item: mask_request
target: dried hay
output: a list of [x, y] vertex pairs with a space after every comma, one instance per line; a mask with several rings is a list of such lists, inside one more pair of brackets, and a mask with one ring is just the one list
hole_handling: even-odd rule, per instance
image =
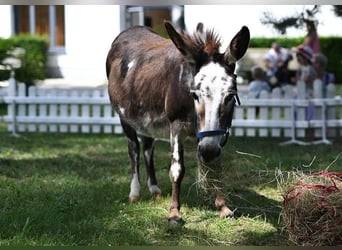
[[282, 180], [280, 187], [283, 198], [282, 216], [284, 221], [285, 227], [289, 234], [289, 239], [298, 245], [309, 246], [338, 245], [342, 245], [342, 172], [319, 172], [311, 174], [306, 174], [297, 172], [290, 175], [287, 181]]
[[224, 199], [228, 199], [228, 194], [225, 192], [228, 181], [227, 180], [228, 176], [226, 172], [222, 170], [221, 165], [219, 161], [209, 164], [205, 164], [201, 162], [198, 163], [198, 170], [197, 174], [196, 187], [197, 191], [200, 195], [202, 200], [209, 203], [213, 203], [215, 201], [216, 195], [218, 192], [222, 194]]

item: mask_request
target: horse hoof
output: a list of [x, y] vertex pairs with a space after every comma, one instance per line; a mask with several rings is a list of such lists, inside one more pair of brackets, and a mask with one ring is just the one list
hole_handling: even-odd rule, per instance
[[168, 218], [168, 223], [170, 227], [174, 228], [183, 226], [185, 222], [181, 217], [171, 217], [173, 218]]
[[234, 212], [229, 209], [229, 208], [225, 206], [221, 208], [220, 214], [220, 218], [233, 218], [234, 216]]
[[131, 203], [136, 203], [137, 202], [139, 197], [137, 196], [133, 196], [129, 197], [130, 204]]
[[159, 199], [160, 201], [162, 197], [161, 193], [157, 193], [153, 194], [154, 199], [158, 201]]

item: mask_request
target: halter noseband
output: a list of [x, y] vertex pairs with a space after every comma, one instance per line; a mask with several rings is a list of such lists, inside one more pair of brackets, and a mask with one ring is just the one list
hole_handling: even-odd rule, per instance
[[228, 140], [228, 136], [230, 135], [229, 130], [229, 128], [225, 129], [227, 130], [223, 129], [211, 130], [199, 132], [196, 133], [196, 137], [197, 139], [201, 139], [205, 137], [209, 137], [214, 136], [224, 135], [224, 139], [220, 142], [221, 147], [225, 146]]

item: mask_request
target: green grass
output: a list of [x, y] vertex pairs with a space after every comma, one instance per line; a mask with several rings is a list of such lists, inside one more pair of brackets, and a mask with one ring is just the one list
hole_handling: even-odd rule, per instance
[[146, 187], [144, 168], [142, 164], [142, 192], [140, 202], [131, 205], [128, 201], [130, 173], [126, 142], [124, 136], [114, 135], [100, 135], [23, 133], [19, 138], [13, 137], [6, 130], [4, 123], [0, 125], [0, 246], [19, 245], [69, 246], [160, 245], [166, 246], [223, 245], [290, 245], [286, 233], [283, 229], [280, 215], [282, 198], [277, 189], [275, 170], [279, 168], [283, 171], [305, 168], [309, 171], [323, 170], [330, 165], [329, 171], [341, 171], [342, 159], [338, 157], [342, 150], [342, 143], [341, 139], [335, 141], [333, 145], [302, 146], [278, 146], [285, 139], [231, 137], [224, 151], [224, 166], [231, 177], [226, 190], [230, 195], [230, 207], [235, 210], [235, 219], [219, 219], [217, 212], [198, 195], [194, 184], [196, 175], [195, 140], [187, 139], [185, 147], [186, 176], [183, 181], [181, 199], [183, 203], [181, 211], [186, 224], [182, 227], [175, 229], [168, 227], [167, 220], [171, 188], [168, 175], [170, 153], [168, 143], [157, 141], [155, 154], [158, 180], [163, 193], [163, 199], [156, 201], [151, 198]]

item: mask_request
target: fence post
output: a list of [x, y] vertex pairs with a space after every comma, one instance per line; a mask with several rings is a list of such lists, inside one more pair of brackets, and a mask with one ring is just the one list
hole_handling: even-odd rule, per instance
[[[68, 108], [70, 105], [66, 104], [61, 104], [60, 107], [60, 111], [59, 115], [62, 119], [66, 119], [69, 115]], [[69, 124], [60, 124], [59, 126], [59, 130], [61, 133], [65, 133], [69, 132], [68, 125]], [[64, 89], [59, 92], [59, 96], [61, 97], [68, 98], [67, 92], [68, 91]]]
[[[20, 97], [25, 98], [26, 96], [26, 84], [24, 83], [18, 83], [17, 96]], [[26, 104], [24, 103], [16, 105], [18, 109], [17, 111], [17, 115], [20, 117], [26, 117]], [[26, 128], [26, 127], [25, 123], [20, 124], [20, 121], [19, 124], [17, 119], [18, 132], [25, 132]]]
[[[281, 117], [280, 112], [280, 108], [278, 107], [272, 107], [272, 120], [276, 120], [279, 121]], [[271, 97], [273, 99], [281, 99], [281, 90], [278, 86], [277, 88], [273, 89]], [[280, 137], [280, 129], [278, 128], [272, 128], [271, 133], [272, 137]]]
[[18, 136], [18, 134], [16, 132], [16, 128], [17, 124], [16, 119], [16, 103], [15, 98], [17, 94], [16, 87], [16, 81], [14, 77], [14, 72], [12, 72], [9, 80], [8, 92], [8, 96], [12, 98], [11, 102], [9, 103], [8, 104], [8, 117], [12, 119], [12, 123], [10, 124], [8, 124], [8, 131], [11, 131], [13, 136]]
[[[323, 88], [322, 81], [318, 79], [317, 79], [313, 82], [314, 90], [314, 98], [317, 99], [322, 99], [323, 97]], [[314, 109], [314, 120], [322, 120], [322, 124], [323, 123], [327, 122], [323, 119], [323, 105], [319, 105], [321, 106], [315, 106]], [[314, 133], [315, 137], [319, 137], [321, 138], [326, 135], [323, 135], [324, 131], [323, 132], [323, 127], [319, 128], [315, 128]]]
[[[327, 105], [327, 122], [329, 122], [329, 120], [335, 120], [337, 119], [336, 115], [337, 115], [336, 111], [336, 107], [335, 104], [333, 105]], [[335, 84], [328, 84], [326, 88], [327, 92], [325, 93], [327, 94], [326, 98], [330, 99], [334, 99], [335, 97], [336, 88]], [[338, 129], [334, 126], [337, 126], [335, 125], [332, 127], [329, 128], [329, 124], [327, 124], [328, 128], [327, 134], [329, 138], [337, 136], [336, 135], [336, 131]]]
[[[259, 120], [268, 120], [268, 106], [261, 106], [259, 109]], [[259, 136], [262, 137], [267, 137], [268, 135], [268, 128], [259, 128]], [[263, 90], [260, 94], [260, 99], [269, 99], [269, 95], [267, 91]]]
[[[293, 104], [295, 96], [293, 88], [291, 85], [285, 85], [283, 88], [284, 94], [283, 98], [287, 101], [291, 101]], [[294, 113], [292, 113], [297, 111], [294, 108], [290, 107], [285, 107], [284, 110], [285, 120], [288, 121], [294, 122], [293, 119], [295, 119]], [[291, 137], [292, 139], [292, 129], [285, 129], [284, 132], [284, 137]]]
[[[297, 84], [297, 99], [300, 100], [305, 100], [306, 98], [306, 86], [304, 81], [298, 81]], [[298, 121], [305, 122], [303, 121], [309, 122], [307, 121], [306, 120], [306, 106], [303, 107], [303, 106], [300, 107], [296, 106], [296, 120]], [[300, 128], [302, 129], [296, 129], [296, 136], [299, 137], [305, 137], [305, 128]]]
[[[37, 118], [37, 105], [35, 104], [30, 103], [28, 106], [28, 114], [30, 118], [31, 119], [35, 119], [36, 116]], [[36, 87], [34, 86], [30, 86], [28, 90], [28, 96], [32, 98], [35, 98], [36, 96]], [[28, 125], [28, 131], [31, 132], [36, 132], [37, 130], [37, 125], [33, 123]]]
[[[77, 104], [72, 104], [71, 107], [71, 114], [70, 112], [71, 117], [75, 118], [75, 117], [79, 118], [79, 105]], [[73, 133], [77, 133], [78, 131], [78, 126], [77, 124], [74, 124], [70, 125], [70, 132]], [[71, 97], [77, 98], [79, 97], [78, 92], [77, 90], [72, 90], [71, 93]]]
[[[256, 113], [257, 107], [255, 106], [248, 106], [247, 109], [247, 120], [256, 120]], [[256, 128], [251, 127], [253, 128], [248, 127], [246, 130], [246, 134], [248, 137], [252, 137], [256, 136]], [[248, 96], [250, 98], [252, 98], [250, 93]]]
[[[101, 106], [96, 104], [95, 103], [92, 107], [92, 117], [100, 118], [101, 116]], [[101, 131], [101, 127], [102, 126], [93, 124], [92, 127], [92, 132], [95, 133], [100, 133]], [[94, 98], [98, 98], [101, 97], [101, 93], [99, 89], [98, 89], [94, 91], [93, 96]]]
[[[81, 106], [81, 120], [82, 118], [88, 120], [89, 120], [90, 114], [89, 110], [90, 112], [89, 105], [84, 103]], [[88, 91], [89, 90], [83, 90], [81, 94], [80, 93], [80, 97], [87, 99], [91, 98], [92, 97]], [[90, 126], [87, 124], [85, 124], [81, 126], [81, 132], [84, 133], [90, 133]]]

